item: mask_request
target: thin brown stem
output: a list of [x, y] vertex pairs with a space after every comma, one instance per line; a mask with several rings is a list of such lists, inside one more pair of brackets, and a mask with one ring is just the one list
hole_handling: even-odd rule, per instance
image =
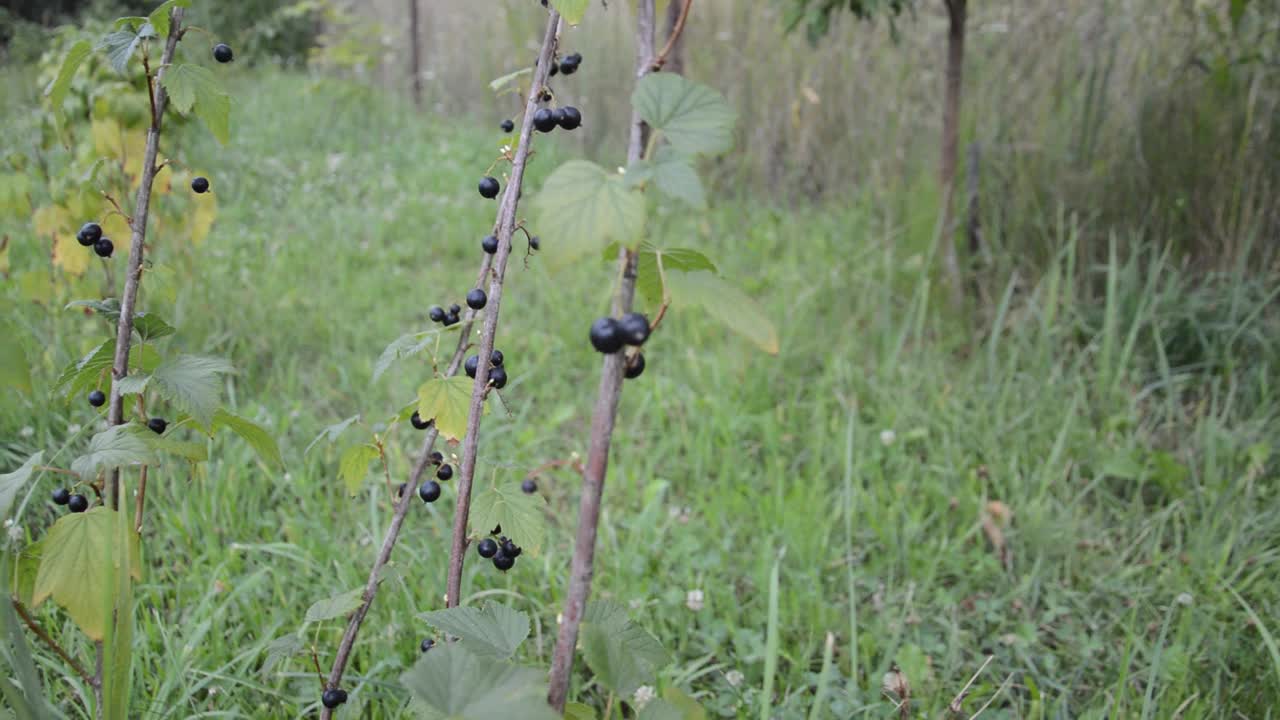
[[681, 11], [663, 47], [651, 64], [649, 69], [655, 72], [661, 70], [666, 64], [668, 57], [679, 40], [683, 32], [694, 0], [683, 0]]
[[[485, 319], [478, 350], [479, 358], [489, 358], [492, 353], [498, 326], [504, 279], [516, 226], [516, 214], [526, 166], [531, 153], [534, 114], [537, 108], [536, 95], [531, 95], [523, 117], [519, 141], [513, 156], [509, 179], [499, 208], [495, 233], [498, 239], [498, 251], [494, 256], [487, 298]], [[467, 429], [463, 444], [447, 584], [446, 607], [455, 607], [460, 603], [462, 570], [465, 561], [470, 504], [478, 450], [479, 430], [484, 400], [489, 390], [489, 362], [478, 363], [470, 404]], [[560, 15], [553, 8], [550, 12], [531, 86], [539, 87], [546, 83], [560, 27]]]
[[[588, 457], [583, 478], [578, 524], [567, 592], [562, 613], [549, 683], [548, 702], [555, 711], [562, 714], [566, 703], [579, 628], [589, 595], [593, 573], [594, 554], [604, 481], [607, 473], [608, 457], [622, 387], [625, 357], [622, 352], [605, 356], [592, 423]], [[654, 0], [640, 0], [637, 7], [636, 79], [641, 79], [652, 69], [654, 54]], [[619, 286], [613, 302], [613, 314], [617, 316], [630, 311], [635, 294], [637, 255], [629, 247], [619, 249]], [[646, 126], [638, 113], [632, 114], [627, 161], [634, 162], [640, 158], [646, 143]]]
[[145, 497], [148, 477], [148, 465], [141, 466], [139, 486], [136, 494], [135, 503], [135, 531], [141, 535], [143, 525], [145, 501]]
[[12, 606], [31, 632], [65, 662], [85, 682], [92, 687], [99, 688], [101, 683], [99, 679], [91, 675], [80, 662], [66, 652], [35, 620], [23, 604], [16, 599], [11, 599]]

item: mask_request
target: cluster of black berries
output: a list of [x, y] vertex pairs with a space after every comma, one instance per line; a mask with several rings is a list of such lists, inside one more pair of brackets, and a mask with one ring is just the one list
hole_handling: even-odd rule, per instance
[[103, 236], [103, 230], [97, 222], [88, 222], [83, 225], [77, 235], [78, 242], [85, 247], [92, 247], [95, 253], [102, 258], [108, 258], [112, 256], [115, 247], [112, 240]]
[[432, 306], [429, 310], [429, 316], [432, 322], [441, 323], [446, 327], [459, 323], [460, 319], [461, 306], [453, 303], [447, 311], [440, 306]]
[[554, 109], [542, 108], [535, 112], [533, 120], [534, 127], [539, 131], [545, 133], [550, 132], [558, 126], [566, 130], [573, 130], [581, 126], [582, 120], [582, 115], [576, 107], [570, 106]]
[[[440, 498], [442, 489], [437, 480], [430, 480], [418, 486], [418, 494], [424, 503], [433, 503]], [[436, 466], [436, 478], [440, 481], [447, 481], [452, 478], [454, 472], [452, 466], [444, 462], [444, 456], [438, 451], [433, 451], [430, 456], [431, 463]], [[420, 429], [424, 429], [430, 426], [432, 421], [422, 423], [417, 412], [414, 412], [412, 420], [414, 426]], [[398, 494], [403, 495], [407, 486], [404, 482], [398, 488]]]
[[78, 494], [72, 494], [67, 488], [58, 488], [53, 491], [52, 495], [52, 499], [55, 504], [60, 505], [67, 506], [70, 511], [74, 513], [85, 512], [89, 507], [89, 501], [84, 495]]
[[[490, 357], [488, 381], [495, 389], [502, 389], [507, 384], [508, 378], [506, 369], [504, 365], [504, 355], [500, 350], [494, 349]], [[475, 379], [480, 361], [478, 355], [471, 355], [464, 361], [464, 370], [469, 378]]]
[[[640, 347], [649, 338], [650, 328], [648, 320], [642, 313], [627, 313], [622, 318], [604, 317], [594, 322], [590, 329], [590, 341], [597, 351], [604, 354], [616, 353], [626, 346]], [[643, 354], [637, 351], [627, 358], [624, 372], [626, 379], [633, 379], [640, 376], [646, 367]]]
[[521, 555], [522, 549], [508, 538], [500, 535], [502, 527], [498, 526], [490, 534], [498, 537], [497, 541], [492, 538], [486, 538], [480, 541], [477, 546], [477, 552], [482, 558], [491, 559], [495, 567], [500, 571], [505, 572], [513, 568], [517, 557]]

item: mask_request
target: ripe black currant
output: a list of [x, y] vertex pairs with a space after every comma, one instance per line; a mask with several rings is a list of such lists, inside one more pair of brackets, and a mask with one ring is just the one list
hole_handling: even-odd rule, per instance
[[650, 332], [650, 325], [644, 314], [632, 312], [625, 315], [618, 321], [624, 341], [629, 345], [640, 346], [648, 339]]
[[426, 638], [421, 641], [420, 650], [422, 653], [426, 653], [434, 647], [435, 641], [431, 638]]
[[622, 330], [617, 320], [611, 317], [603, 317], [594, 322], [590, 329], [590, 340], [594, 348], [600, 353], [609, 354], [615, 353], [623, 347], [624, 341]]
[[439, 499], [441, 492], [441, 487], [438, 482], [431, 480], [421, 485], [418, 490], [420, 498], [426, 503], [432, 503]]
[[163, 434], [167, 427], [167, 421], [159, 417], [149, 419], [147, 423], [147, 427], [154, 432], [158, 434]]
[[485, 237], [482, 241], [482, 247], [483, 251], [489, 254], [495, 254], [498, 249], [498, 240], [495, 236], [491, 235]]
[[549, 72], [549, 76], [553, 77], [557, 75], [559, 71], [559, 64], [555, 62], [553, 57], [553, 61], [550, 68]]
[[495, 367], [501, 367], [504, 362], [504, 354], [499, 350], [496, 349], [492, 351], [490, 361], [491, 365]]
[[440, 465], [443, 461], [443, 454], [438, 451], [433, 451], [429, 456], [432, 463], [436, 465]]
[[561, 72], [567, 75], [573, 74], [578, 70], [582, 60], [581, 54], [575, 52], [562, 59], [559, 67]]
[[438, 469], [436, 473], [437, 478], [442, 481], [447, 481], [451, 479], [453, 475], [453, 469], [451, 465], [447, 464], [442, 464]]
[[478, 369], [478, 355], [471, 355], [464, 361], [464, 370], [467, 376], [474, 379]]
[[458, 315], [461, 311], [461, 306], [455, 303], [450, 306], [449, 311], [450, 315]]
[[531, 478], [527, 478], [522, 482], [521, 489], [526, 494], [533, 494], [537, 492], [537, 484], [535, 480]]
[[624, 376], [627, 379], [634, 379], [638, 377], [645, 371], [646, 363], [643, 353], [637, 353], [634, 357], [630, 358], [625, 365]]
[[323, 692], [321, 700], [325, 708], [334, 709], [347, 702], [348, 696], [345, 690], [338, 688], [330, 688]]
[[429, 310], [429, 317], [432, 322], [443, 323], [446, 318], [446, 312], [441, 306], [432, 306]]
[[461, 321], [458, 312], [450, 312], [443, 321], [443, 326], [448, 327], [457, 324]]
[[522, 552], [522, 549], [509, 539], [504, 539], [501, 544], [501, 553], [506, 555], [514, 559], [520, 556]]
[[102, 407], [106, 401], [106, 395], [100, 390], [95, 389], [89, 393], [87, 400], [92, 407]]
[[218, 63], [228, 63], [233, 61], [233, 52], [231, 47], [224, 43], [219, 43], [213, 47], [213, 56]]
[[533, 122], [535, 128], [541, 132], [546, 133], [551, 131], [556, 127], [557, 122], [554, 111], [547, 108], [541, 108], [535, 112]]
[[411, 424], [415, 429], [422, 430], [428, 429], [432, 425], [432, 420], [423, 421], [418, 411], [414, 411], [410, 419]]
[[105, 258], [109, 258], [112, 256], [114, 249], [114, 243], [109, 239], [104, 237], [95, 242], [93, 247], [96, 254], [100, 257]]
[[67, 502], [68, 508], [71, 512], [76, 513], [85, 512], [89, 506], [89, 501], [84, 495], [74, 494], [69, 497]]
[[496, 389], [503, 389], [507, 383], [508, 377], [505, 368], [501, 367], [492, 367], [489, 373], [488, 380]]
[[566, 130], [573, 130], [579, 127], [582, 122], [581, 112], [575, 107], [571, 106], [567, 106], [558, 111], [561, 115], [558, 122], [561, 127]]
[[487, 303], [487, 296], [483, 289], [478, 288], [474, 288], [466, 295], [466, 302], [469, 307], [476, 310], [483, 309]]
[[554, 121], [556, 125], [562, 125], [565, 119], [565, 114], [563, 108], [558, 108], [552, 111], [552, 116]]
[[530, 249], [536, 251], [540, 249], [540, 238], [537, 236], [533, 236], [529, 238], [529, 245]]
[[210, 186], [209, 180], [206, 178], [201, 176], [193, 179], [191, 183], [191, 187], [194, 192], [198, 194], [204, 194], [209, 190]]
[[487, 199], [493, 199], [498, 195], [500, 188], [498, 180], [490, 176], [486, 176], [478, 183], [478, 190], [481, 196]]
[[70, 491], [65, 488], [58, 488], [53, 491], [51, 500], [57, 505], [66, 505], [70, 502], [71, 495]]
[[82, 246], [89, 247], [93, 246], [102, 236], [102, 229], [100, 225], [94, 222], [90, 222], [84, 224], [77, 234], [77, 240]]
[[513, 568], [515, 562], [515, 558], [500, 552], [493, 557], [492, 561], [495, 567], [499, 570], [505, 572]]
[[513, 120], [509, 119], [504, 119], [500, 125], [503, 132], [509, 133], [514, 131], [515, 126]]
[[480, 556], [487, 559], [494, 557], [499, 549], [497, 544], [492, 538], [485, 538], [478, 543], [477, 547], [477, 551]]

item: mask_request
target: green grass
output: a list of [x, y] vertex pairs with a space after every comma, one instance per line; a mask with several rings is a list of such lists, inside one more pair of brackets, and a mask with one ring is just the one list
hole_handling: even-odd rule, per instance
[[[1276, 508], [1277, 342], [1274, 283], [1241, 275], [1190, 282], [1154, 249], [1095, 268], [1076, 265], [1069, 217], [1059, 224], [1061, 254], [1042, 278], [1009, 280], [976, 343], [897, 239], [912, 219], [886, 217], [867, 202], [780, 210], [758, 202], [716, 206], [705, 217], [663, 220], [655, 232], [704, 250], [766, 307], [781, 331], [782, 353], [765, 357], [706, 318], [677, 310], [647, 348], [648, 369], [623, 395], [597, 556], [595, 594], [628, 603], [677, 659], [661, 680], [697, 695], [715, 716], [804, 718], [822, 693], [821, 718], [896, 717], [880, 678], [895, 661], [911, 682], [915, 714], [936, 718], [992, 652], [996, 657], [970, 689], [968, 713], [998, 695], [983, 718], [1268, 717], [1280, 700], [1280, 663], [1273, 640], [1280, 624], [1280, 518]], [[136, 637], [136, 717], [314, 717], [320, 688], [304, 657], [263, 675], [266, 643], [297, 628], [311, 602], [362, 585], [391, 511], [381, 480], [349, 499], [336, 479], [339, 447], [302, 452], [322, 427], [359, 412], [372, 424], [392, 414], [430, 373], [429, 363], [404, 362], [377, 385], [369, 383], [374, 359], [400, 333], [427, 328], [426, 307], [456, 300], [469, 288], [494, 209], [473, 188], [494, 153], [494, 132], [410, 110], [362, 87], [276, 74], [239, 87], [234, 141], [225, 148], [194, 138], [182, 148], [192, 165], [210, 169], [221, 211], [210, 239], [198, 250], [158, 247], [157, 260], [178, 269], [176, 301], [143, 300], [180, 328], [177, 346], [230, 358], [240, 371], [227, 385], [229, 403], [279, 437], [287, 467], [265, 468], [240, 441], [215, 440], [207, 467], [152, 479]], [[498, 341], [513, 379], [482, 428], [481, 469], [528, 468], [584, 450], [600, 359], [585, 342], [587, 325], [607, 307], [609, 267], [592, 263], [553, 275], [537, 256], [512, 264]], [[454, 483], [439, 504], [415, 507], [393, 558], [404, 578], [385, 585], [365, 625], [348, 681], [351, 717], [406, 717], [398, 676], [429, 629], [414, 614], [441, 607]], [[89, 424], [89, 408], [48, 399], [55, 372], [105, 335], [99, 321], [19, 301], [15, 281], [2, 287], [37, 358], [35, 395], [4, 392], [0, 416], [6, 470], [36, 449], [60, 447], [69, 423]], [[526, 661], [549, 662], [576, 516], [576, 479], [566, 473], [543, 478], [551, 543], [504, 577], [470, 557], [463, 588], [510, 602], [536, 617]], [[83, 717], [80, 683], [40, 647], [43, 680], [67, 717]], [[43, 258], [23, 218], [1, 218], [0, 228], [14, 239], [14, 276]], [[1010, 508], [1007, 569], [982, 531], [983, 512], [995, 500]], [[59, 613], [42, 607], [41, 621], [83, 658], [92, 652]], [[393, 479], [403, 477], [416, 437], [404, 427], [393, 438]], [[342, 628], [331, 622], [308, 630], [325, 667]], [[58, 513], [33, 501], [21, 523], [32, 538]], [[530, 187], [570, 152], [540, 146]], [[603, 709], [608, 698], [579, 674], [577, 698]], [[691, 589], [706, 595], [701, 611], [685, 606]], [[827, 633], [836, 637], [829, 668], [823, 654]], [[35, 498], [56, 486], [46, 476]]]

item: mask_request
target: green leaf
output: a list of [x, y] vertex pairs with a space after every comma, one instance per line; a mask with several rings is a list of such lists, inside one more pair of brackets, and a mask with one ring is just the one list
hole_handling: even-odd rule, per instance
[[779, 343], [776, 328], [756, 302], [740, 290], [713, 273], [704, 271], [685, 273], [668, 273], [666, 279], [673, 298], [673, 306], [695, 306], [701, 308], [732, 331], [741, 335], [769, 354], [779, 353]]
[[33, 609], [50, 598], [65, 610], [78, 627], [92, 640], [103, 640], [115, 590], [113, 573], [123, 568], [140, 580], [140, 567], [138, 536], [129, 531], [129, 559], [125, 561], [116, 532], [116, 512], [101, 505], [83, 513], [67, 513], [51, 526], [42, 543], [42, 557], [32, 596]]
[[228, 412], [220, 407], [214, 414], [212, 428], [213, 433], [225, 428], [230, 430], [250, 445], [262, 461], [266, 464], [273, 467], [283, 467], [283, 460], [277, 442], [264, 428], [251, 421]]
[[515, 717], [524, 720], [560, 720], [545, 703], [546, 676], [544, 671], [479, 657], [461, 645], [454, 644], [435, 648], [421, 656], [411, 669], [401, 675], [401, 682], [423, 706], [423, 717], [433, 720], [508, 720]]
[[706, 720], [707, 716], [706, 710], [693, 698], [677, 687], [667, 687], [663, 693], [663, 700], [679, 709], [681, 720]]
[[440, 435], [447, 439], [460, 440], [466, 432], [471, 398], [474, 382], [466, 376], [455, 376], [447, 378], [436, 378], [428, 381], [418, 388], [418, 414], [423, 421], [434, 420]]
[[688, 80], [678, 74], [666, 73], [650, 73], [640, 80], [632, 97], [632, 104], [644, 120], [661, 133], [676, 151], [685, 155], [712, 154], [723, 153], [732, 147], [732, 133], [736, 120], [736, 113], [720, 93], [706, 86]]
[[[157, 314], [145, 313], [134, 313], [133, 331], [144, 341], [152, 340], [174, 334], [177, 330]], [[64, 309], [83, 308], [90, 308], [107, 320], [111, 321], [113, 330], [120, 316], [120, 302], [114, 298], [107, 298], [103, 300], [79, 300], [68, 303]]]
[[[151, 433], [139, 433], [139, 437], [143, 438], [154, 452], [178, 457], [194, 463], [204, 462], [208, 460], [208, 448], [206, 442], [196, 442], [176, 440], [170, 437], [158, 435]], [[160, 460], [159, 455], [156, 460]]]
[[218, 405], [222, 382], [219, 375], [232, 373], [234, 369], [225, 359], [190, 355], [180, 355], [162, 362], [152, 373], [152, 386], [163, 396], [185, 411], [204, 427], [209, 427]]
[[266, 679], [275, 667], [289, 658], [302, 653], [306, 646], [305, 639], [294, 633], [273, 640], [267, 647], [267, 656], [263, 663], [261, 670], [261, 676]]
[[97, 434], [92, 438], [87, 452], [73, 461], [71, 470], [85, 480], [93, 478], [98, 472], [128, 465], [155, 464], [156, 460], [152, 449], [137, 427], [126, 424], [112, 427]]
[[656, 699], [649, 702], [639, 714], [638, 720], [685, 720], [685, 716], [681, 709], [663, 700]]
[[[637, 264], [637, 288], [645, 299], [653, 305], [660, 305], [664, 298], [662, 278], [674, 272], [692, 272], [704, 270], [714, 273], [717, 271], [715, 264], [703, 254], [693, 250], [681, 248], [664, 249], [645, 243], [641, 246]], [[659, 272], [659, 260], [661, 260], [661, 272]]]
[[26, 606], [31, 607], [35, 584], [43, 554], [42, 541], [38, 541], [23, 548], [17, 557], [17, 562], [12, 583], [11, 590], [16, 598]]
[[532, 73], [533, 68], [527, 67], [494, 79], [488, 84], [492, 91], [498, 92], [516, 80], [524, 75]]
[[[113, 599], [105, 628], [103, 647], [102, 678], [104, 717], [108, 720], [123, 720], [127, 718], [132, 680], [132, 645], [135, 613], [131, 575], [133, 571], [132, 564], [136, 559], [133, 552], [118, 553], [118, 564], [106, 563], [108, 587], [112, 589]], [[138, 537], [133, 531], [130, 516], [124, 513], [111, 512], [115, 547], [126, 547]]]
[[[80, 360], [68, 366], [59, 377], [54, 386], [55, 391], [61, 392], [68, 398], [82, 396], [90, 390], [101, 386], [110, 380], [115, 348], [115, 340], [108, 340], [93, 349]], [[130, 356], [130, 368], [150, 372], [160, 363], [160, 357], [152, 345], [142, 345], [131, 349]]]
[[585, 660], [601, 682], [619, 695], [630, 695], [639, 686], [653, 682], [658, 669], [669, 661], [666, 652], [651, 634], [628, 618], [625, 608], [611, 601], [592, 601], [584, 613], [580, 640]]
[[701, 210], [706, 208], [706, 200], [704, 188], [691, 159], [667, 147], [662, 147], [653, 161], [641, 160], [628, 167], [625, 177], [628, 186], [634, 187], [647, 183], [652, 183], [656, 189], [671, 198], [682, 201], [694, 208]]
[[544, 242], [543, 248], [552, 254], [556, 263], [562, 265], [583, 254], [595, 251], [615, 241], [629, 245], [639, 237], [644, 228], [646, 208], [643, 195], [627, 187], [622, 177], [590, 162], [575, 160], [561, 165], [548, 177], [535, 201], [536, 226], [544, 238], [555, 238], [555, 242]]
[[193, 113], [205, 122], [213, 135], [224, 145], [229, 139], [230, 97], [212, 71], [200, 65], [180, 64], [172, 67], [162, 74], [161, 83], [167, 91], [173, 107], [183, 114]]
[[363, 589], [358, 588], [316, 602], [310, 606], [306, 613], [305, 623], [316, 623], [347, 616], [356, 610], [363, 602]]
[[460, 638], [463, 645], [479, 657], [505, 660], [511, 658], [519, 646], [530, 634], [530, 624], [528, 615], [503, 605], [489, 603], [482, 610], [474, 607], [457, 607], [438, 611], [423, 613], [419, 617], [438, 630]]
[[565, 709], [564, 720], [598, 720], [594, 709], [581, 703], [567, 703]]
[[0, 519], [7, 518], [17, 494], [21, 488], [29, 482], [37, 466], [43, 462], [43, 451], [39, 451], [33, 455], [20, 467], [12, 472], [0, 475]]
[[368, 444], [360, 444], [349, 447], [341, 457], [339, 475], [349, 495], [354, 495], [358, 492], [368, 474], [370, 462], [379, 458], [379, 452], [375, 446]]
[[73, 44], [64, 57], [57, 74], [45, 89], [45, 94], [49, 99], [51, 107], [58, 116], [62, 117], [62, 108], [74, 77], [79, 68], [92, 51], [92, 44], [87, 40], [82, 39]]
[[[10, 602], [2, 602], [0, 606], [0, 665], [6, 669], [3, 677], [0, 677], [0, 694], [13, 712], [9, 716], [24, 720], [45, 720], [56, 716], [48, 705], [27, 637], [13, 606]], [[10, 571], [8, 554], [0, 555], [0, 574], [6, 574]]]
[[422, 332], [407, 334], [400, 337], [387, 346], [376, 361], [373, 369], [372, 382], [376, 383], [385, 372], [397, 361], [417, 355], [425, 350], [434, 343], [441, 330], [433, 329]]
[[109, 63], [116, 72], [123, 75], [139, 44], [144, 38], [143, 30], [155, 31], [145, 24], [142, 29], [136, 31], [129, 29], [120, 29], [110, 33], [101, 40], [97, 49], [105, 51]]
[[304, 451], [304, 456], [310, 452], [310, 450], [322, 440], [332, 443], [339, 437], [354, 423], [360, 419], [360, 415], [354, 415], [344, 420], [326, 427], [308, 445]]
[[589, 0], [555, 0], [552, 4], [565, 20], [567, 22], [572, 25], [578, 25], [584, 16], [589, 4]]
[[539, 553], [545, 537], [545, 518], [543, 512], [545, 501], [540, 494], [527, 494], [521, 491], [519, 482], [505, 485], [496, 485], [475, 496], [472, 502], [470, 517], [473, 537], [486, 537], [492, 528], [501, 525], [504, 534], [528, 553], [535, 555]]
[[144, 373], [138, 373], [124, 377], [114, 383], [120, 395], [142, 394], [145, 390], [151, 379], [151, 375]]
[[152, 25], [159, 36], [163, 37], [169, 35], [170, 23], [170, 12], [175, 7], [180, 7], [189, 8], [191, 5], [191, 0], [167, 0], [153, 11], [148, 18], [148, 22]]

